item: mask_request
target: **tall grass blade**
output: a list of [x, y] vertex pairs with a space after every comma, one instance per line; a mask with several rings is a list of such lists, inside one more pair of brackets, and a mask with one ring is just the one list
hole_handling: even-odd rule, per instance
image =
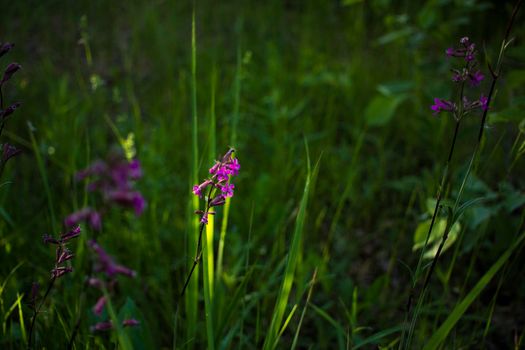
[[293, 282], [296, 265], [299, 254], [301, 240], [305, 221], [308, 198], [310, 190], [311, 173], [309, 156], [307, 147], [307, 174], [303, 193], [295, 223], [294, 233], [292, 238], [291, 247], [288, 256], [283, 281], [277, 299], [275, 306], [271, 323], [263, 347], [266, 350], [275, 348], [278, 338], [279, 332], [284, 314], [288, 303], [289, 296]]
[[[192, 74], [191, 79], [192, 111], [192, 131], [191, 135], [192, 143], [192, 155], [190, 189], [193, 184], [198, 183], [198, 125], [197, 108], [196, 51], [196, 34], [195, 9], [194, 7], [192, 18], [192, 27], [191, 48], [192, 52], [191, 59], [191, 70]], [[190, 280], [186, 294], [186, 318], [187, 340], [195, 338], [197, 326], [198, 294], [199, 269], [196, 269]], [[196, 196], [191, 196], [190, 203], [190, 220], [188, 242], [188, 255], [193, 257], [197, 252], [199, 229], [199, 218], [192, 213], [199, 209], [199, 198]], [[189, 264], [193, 263], [190, 259]]]
[[460, 319], [472, 303], [474, 302], [481, 292], [488, 284], [499, 270], [509, 258], [515, 249], [518, 247], [525, 237], [525, 233], [522, 233], [511, 247], [507, 249], [478, 282], [474, 287], [456, 307], [452, 311], [444, 322], [432, 336], [423, 349], [426, 350], [433, 350], [438, 348], [445, 340], [452, 329]]

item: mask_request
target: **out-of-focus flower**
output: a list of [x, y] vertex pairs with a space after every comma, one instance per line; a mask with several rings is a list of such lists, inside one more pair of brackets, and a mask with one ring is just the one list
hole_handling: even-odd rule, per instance
[[115, 275], [120, 274], [130, 277], [136, 277], [136, 272], [122, 265], [115, 263], [113, 258], [96, 242], [93, 240], [89, 240], [88, 244], [93, 251], [97, 254], [97, 259], [98, 261], [95, 268], [95, 272], [104, 272], [108, 277], [113, 278]]
[[16, 63], [13, 63], [9, 64], [4, 72], [4, 74], [2, 80], [0, 81], [0, 85], [2, 85], [9, 80], [10, 80], [13, 75], [14, 74], [19, 70], [22, 68], [20, 64]]
[[100, 230], [101, 226], [100, 213], [89, 207], [85, 207], [71, 214], [64, 219], [64, 223], [65, 227], [75, 225], [81, 222], [87, 222], [90, 227], [95, 230]]
[[10, 51], [14, 46], [15, 45], [7, 42], [6, 43], [0, 44], [0, 57], [1, 57]]

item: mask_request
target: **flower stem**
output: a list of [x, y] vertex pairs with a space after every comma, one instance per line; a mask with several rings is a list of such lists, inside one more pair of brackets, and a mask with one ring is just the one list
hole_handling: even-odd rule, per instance
[[28, 334], [28, 349], [32, 348], [32, 336], [37, 316], [52, 288], [56, 279], [56, 277], [52, 277], [52, 278], [49, 283], [48, 287], [39, 305], [34, 310]]

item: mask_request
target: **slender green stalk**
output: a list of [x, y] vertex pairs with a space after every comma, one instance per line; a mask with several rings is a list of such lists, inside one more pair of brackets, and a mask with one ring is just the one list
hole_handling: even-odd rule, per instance
[[[197, 68], [196, 55], [196, 33], [195, 6], [192, 14], [191, 61], [191, 73], [192, 119], [191, 129], [192, 153], [191, 173], [190, 186], [198, 182], [198, 161], [199, 157], [198, 146], [198, 126], [197, 103], [197, 89], [196, 72]], [[186, 317], [187, 339], [192, 339], [196, 337], [197, 323], [198, 299], [198, 271], [193, 272], [196, 266], [195, 262], [189, 275], [193, 278], [186, 294]], [[200, 249], [198, 242], [200, 242], [200, 237], [202, 233], [202, 226], [199, 230], [199, 220], [197, 216], [193, 215], [193, 212], [199, 209], [199, 199], [195, 196], [191, 196], [190, 203], [191, 213], [189, 229], [188, 246], [188, 252], [194, 252]], [[188, 279], [183, 290], [187, 287], [190, 280]]]
[[[234, 104], [230, 140], [230, 146], [236, 145], [237, 137], [237, 127], [239, 118], [240, 108], [241, 83], [242, 77], [242, 66], [241, 47], [239, 43], [237, 50], [237, 61], [234, 92]], [[221, 226], [218, 250], [217, 267], [217, 278], [221, 278], [223, 267], [223, 256], [227, 230], [231, 198], [227, 198], [224, 207]]]
[[307, 147], [307, 172], [305, 184], [301, 201], [295, 223], [295, 226], [289, 253], [288, 254], [285, 272], [280, 290], [278, 295], [273, 314], [271, 323], [264, 342], [263, 349], [267, 350], [275, 348], [279, 338], [279, 333], [282, 326], [282, 322], [288, 302], [289, 294], [290, 294], [299, 255], [300, 243], [302, 238], [304, 225], [306, 216], [306, 210], [310, 191], [311, 175], [310, 162]]

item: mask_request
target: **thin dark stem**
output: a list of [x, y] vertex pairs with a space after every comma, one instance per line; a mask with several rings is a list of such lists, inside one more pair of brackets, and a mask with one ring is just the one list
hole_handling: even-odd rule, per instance
[[32, 345], [32, 336], [37, 316], [52, 288], [57, 277], [53, 277], [50, 281], [47, 289], [38, 307], [34, 310], [32, 319], [28, 334], [28, 349], [31, 349]]
[[179, 297], [179, 301], [180, 300], [182, 299], [184, 295], [188, 285], [191, 279], [191, 277], [199, 261], [202, 254], [201, 244], [202, 238], [203, 229], [205, 225], [204, 223], [201, 223], [199, 235], [199, 240], [196, 257], [194, 259], [192, 267], [187, 277], [184, 285]]
[[[200, 260], [202, 253], [202, 235], [206, 224], [201, 221], [199, 231], [199, 235], [197, 249], [193, 263], [190, 271], [187, 277], [184, 285], [179, 297], [179, 302], [184, 295], [193, 273]], [[211, 201], [211, 197], [214, 187], [212, 183], [206, 199], [206, 209], [202, 215], [206, 217], [209, 213]]]

